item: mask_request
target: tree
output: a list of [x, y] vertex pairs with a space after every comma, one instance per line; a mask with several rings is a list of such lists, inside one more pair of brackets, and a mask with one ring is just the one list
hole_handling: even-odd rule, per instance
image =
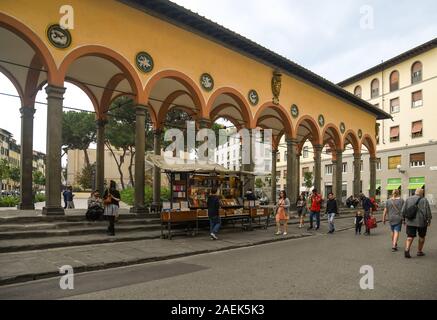
[[93, 187], [94, 176], [95, 170], [95, 163], [91, 165], [85, 165], [82, 170], [82, 172], [78, 174], [77, 179], [78, 183], [82, 186], [83, 189], [92, 189]]
[[36, 188], [37, 187], [44, 186], [45, 184], [45, 178], [44, 174], [40, 171], [38, 170], [34, 170], [32, 176], [33, 174], [33, 182]]
[[12, 167], [10, 168], [9, 177], [10, 179], [15, 182], [18, 183], [20, 182], [21, 174], [20, 168], [16, 167]]
[[8, 163], [7, 159], [1, 159], [0, 162], [0, 181], [2, 181], [8, 179], [10, 176], [10, 170], [9, 161]]
[[95, 115], [87, 112], [80, 112], [70, 111], [63, 113], [63, 119], [62, 142], [64, 154], [68, 152], [68, 150], [83, 150], [85, 159], [85, 165], [90, 166], [89, 156], [87, 151], [91, 143], [96, 141], [96, 132]]
[[305, 172], [304, 175], [304, 184], [307, 189], [310, 189], [313, 185], [313, 173], [311, 172]]
[[257, 178], [255, 181], [255, 187], [258, 188], [263, 188], [265, 185], [261, 178]]

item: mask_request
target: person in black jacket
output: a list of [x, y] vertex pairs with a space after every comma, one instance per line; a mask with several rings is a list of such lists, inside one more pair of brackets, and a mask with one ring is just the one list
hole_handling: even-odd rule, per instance
[[104, 214], [107, 218], [109, 222], [107, 233], [110, 236], [115, 236], [115, 221], [118, 216], [119, 202], [121, 197], [119, 192], [116, 188], [116, 182], [111, 180], [109, 189], [106, 190], [103, 197], [104, 203], [105, 205]]
[[338, 212], [337, 202], [332, 192], [328, 194], [328, 199], [326, 205], [326, 213], [328, 217], [329, 230], [327, 234], [331, 234], [335, 232], [335, 228], [334, 221], [335, 216]]
[[217, 195], [217, 187], [213, 186], [215, 187], [212, 187], [211, 192], [208, 197], [207, 201], [208, 215], [210, 223], [210, 235], [212, 240], [218, 240], [218, 238], [216, 234], [218, 233], [221, 225], [221, 221], [219, 213], [220, 205], [219, 197]]

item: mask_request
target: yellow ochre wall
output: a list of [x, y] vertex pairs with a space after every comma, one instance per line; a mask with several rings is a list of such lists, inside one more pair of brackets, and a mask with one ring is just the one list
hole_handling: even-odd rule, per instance
[[[206, 71], [213, 76], [215, 82], [214, 92], [202, 91], [205, 102], [220, 87], [233, 87], [246, 97], [249, 90], [256, 89], [260, 98], [258, 106], [249, 108], [253, 118], [260, 106], [272, 100], [271, 81], [273, 68], [212, 41], [116, 1], [104, 0], [71, 0], [67, 2], [62, 0], [29, 1], [19, 0], [1, 0], [0, 11], [20, 21], [36, 33], [45, 43], [59, 68], [66, 54], [81, 46], [88, 45], [101, 45], [115, 50], [134, 66], [144, 88], [154, 74], [164, 70], [175, 70], [186, 74], [199, 86], [199, 76]], [[326, 124], [333, 123], [338, 127], [342, 120], [346, 125], [346, 130], [352, 129], [356, 134], [360, 128], [364, 137], [367, 133], [374, 140], [376, 116], [283, 72], [280, 101], [294, 128], [299, 119], [291, 119], [290, 106], [295, 103], [299, 108], [299, 117], [306, 115], [316, 120], [320, 113], [324, 115]], [[74, 8], [75, 28], [70, 30], [73, 40], [71, 46], [64, 51], [50, 45], [46, 37], [46, 28], [51, 24], [58, 23], [61, 16], [59, 12], [60, 6], [68, 4]], [[135, 66], [135, 56], [140, 51], [146, 51], [153, 57], [155, 65], [153, 71], [148, 74], [140, 73]]]

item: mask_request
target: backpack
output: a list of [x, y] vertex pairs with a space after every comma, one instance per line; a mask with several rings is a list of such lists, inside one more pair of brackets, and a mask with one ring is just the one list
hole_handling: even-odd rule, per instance
[[417, 213], [418, 209], [418, 205], [421, 199], [420, 196], [419, 198], [415, 204], [411, 206], [406, 208], [405, 212], [405, 216], [408, 220], [412, 220], [416, 218]]

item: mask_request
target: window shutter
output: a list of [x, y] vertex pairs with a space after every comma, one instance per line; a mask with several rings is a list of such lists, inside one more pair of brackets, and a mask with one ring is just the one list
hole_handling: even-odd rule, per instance
[[412, 123], [412, 134], [416, 134], [422, 132], [423, 128], [423, 126], [422, 121], [417, 121]]
[[414, 102], [418, 101], [423, 100], [422, 91], [416, 91], [418, 92], [414, 92], [412, 95], [413, 102]]
[[410, 154], [410, 162], [424, 162], [425, 160], [425, 153], [418, 153], [414, 154]]
[[397, 127], [392, 127], [390, 130], [390, 138], [395, 138], [399, 137], [399, 126], [395, 126]]

